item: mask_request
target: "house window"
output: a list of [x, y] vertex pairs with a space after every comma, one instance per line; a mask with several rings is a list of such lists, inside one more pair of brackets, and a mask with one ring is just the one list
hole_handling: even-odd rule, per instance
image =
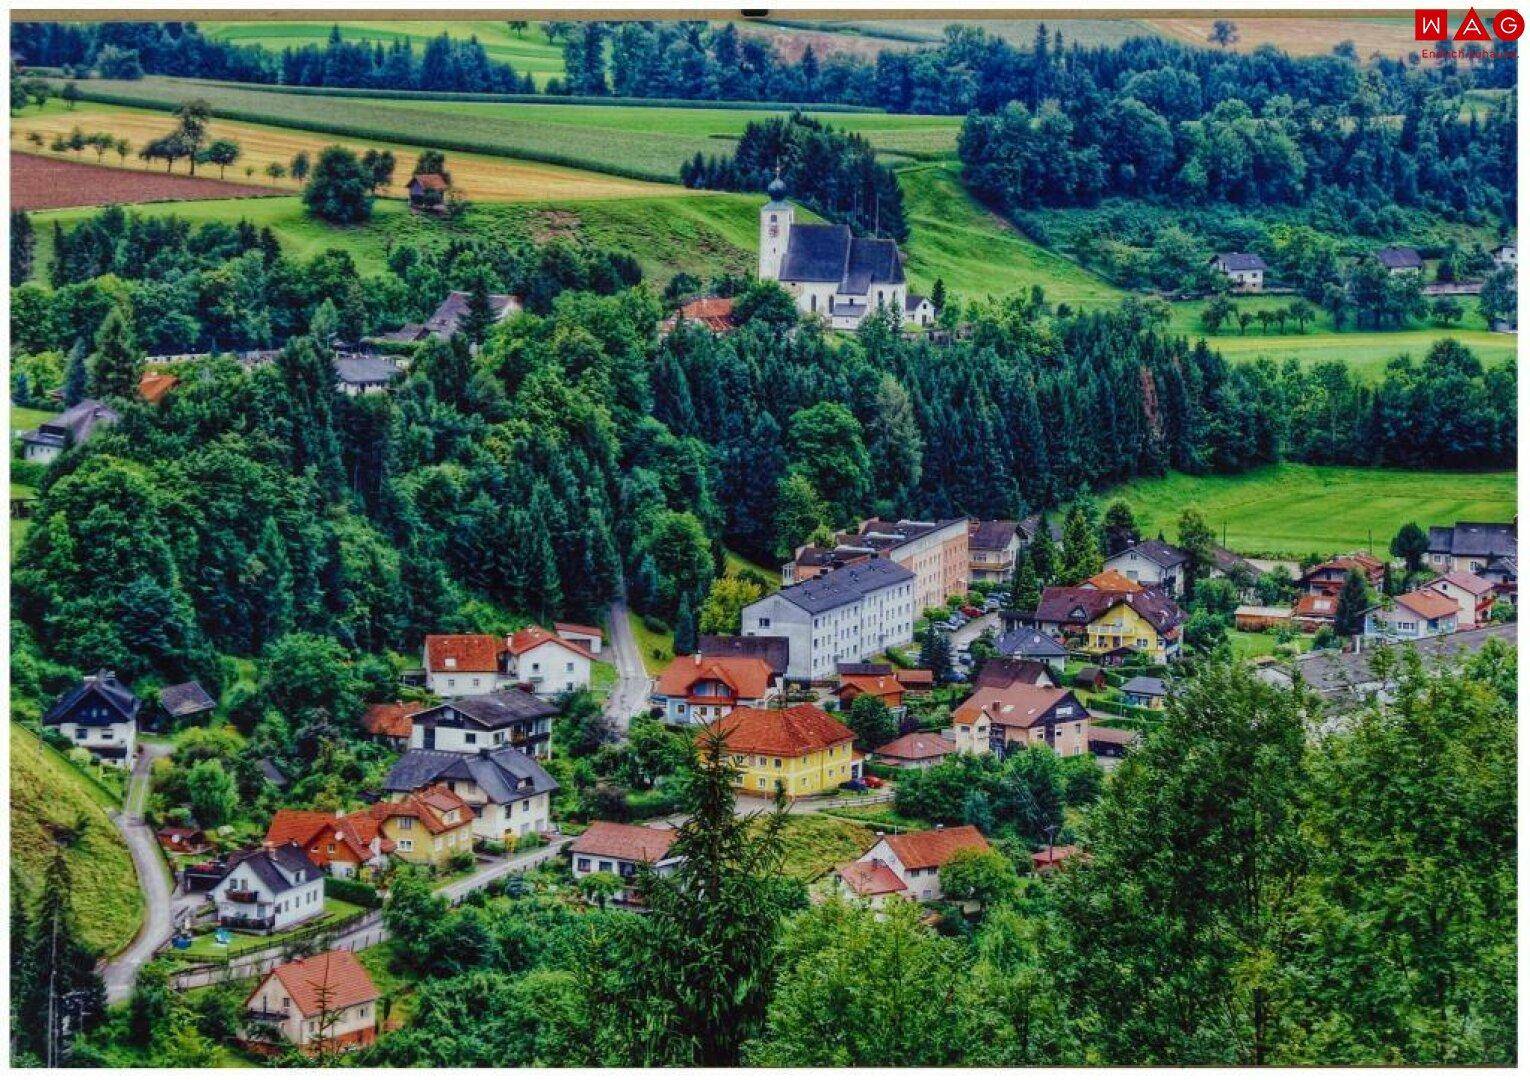
[[581, 857], [577, 861], [577, 869], [582, 872], [588, 872], [591, 868], [591, 859]]
[[476, 733], [464, 733], [464, 740], [466, 744], [471, 745], [476, 744]]

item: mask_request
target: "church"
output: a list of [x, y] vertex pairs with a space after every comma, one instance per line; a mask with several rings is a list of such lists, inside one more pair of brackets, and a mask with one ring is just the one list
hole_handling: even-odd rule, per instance
[[758, 278], [777, 281], [794, 297], [801, 312], [823, 316], [834, 330], [856, 330], [869, 314], [882, 307], [901, 313], [903, 321], [927, 326], [934, 322], [935, 310], [928, 299], [908, 292], [897, 242], [890, 239], [855, 237], [844, 224], [795, 224], [793, 205], [784, 198], [787, 188], [779, 176], [768, 187], [769, 200], [761, 210]]

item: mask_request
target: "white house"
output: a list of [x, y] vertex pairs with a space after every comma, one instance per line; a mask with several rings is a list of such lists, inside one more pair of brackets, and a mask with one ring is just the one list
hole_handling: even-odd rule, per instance
[[255, 1036], [262, 1028], [273, 1029], [288, 1043], [299, 1048], [348, 1049], [374, 1042], [380, 1017], [377, 1009], [378, 991], [364, 967], [351, 951], [334, 950], [276, 966], [263, 977], [245, 1001], [246, 1020], [251, 1024], [245, 1036], [257, 1042], [266, 1041]]
[[800, 312], [822, 316], [835, 329], [856, 330], [869, 314], [881, 308], [906, 318], [907, 290], [902, 267], [902, 258], [895, 240], [855, 237], [846, 224], [796, 224], [794, 206], [785, 200], [786, 186], [778, 176], [768, 187], [769, 200], [761, 210], [758, 276], [762, 280], [777, 280], [796, 300]]
[[232, 858], [223, 876], [209, 892], [209, 898], [215, 904], [220, 925], [235, 929], [278, 932], [323, 914], [325, 905], [324, 876], [295, 842], [289, 842], [278, 846], [262, 847]]
[[1465, 571], [1452, 571], [1425, 585], [1425, 588], [1438, 592], [1456, 603], [1458, 610], [1457, 629], [1472, 629], [1488, 621], [1488, 616], [1497, 594], [1497, 587], [1490, 581]]
[[548, 832], [552, 825], [550, 796], [559, 786], [533, 758], [511, 747], [485, 748], [474, 754], [412, 748], [404, 753], [384, 780], [385, 791], [412, 792], [440, 784], [466, 801], [475, 810], [474, 835], [481, 839], [510, 844], [523, 835]]
[[86, 399], [44, 422], [35, 429], [20, 433], [23, 460], [44, 464], [54, 461], [65, 449], [85, 442], [97, 428], [115, 425], [120, 419], [120, 413], [101, 402]]
[[911, 643], [916, 614], [914, 588], [915, 572], [883, 558], [875, 557], [782, 589], [742, 609], [742, 631], [745, 636], [779, 636], [789, 639], [788, 679], [804, 682], [836, 678], [838, 664], [864, 661], [888, 648]]
[[137, 721], [144, 704], [111, 671], [102, 670], [84, 678], [50, 707], [40, 720], [43, 725], [57, 728], [65, 737], [103, 761], [131, 768], [136, 747]]
[[1367, 637], [1387, 640], [1408, 641], [1454, 633], [1458, 627], [1459, 610], [1455, 600], [1431, 589], [1426, 588], [1400, 595], [1366, 613], [1364, 633]]
[[583, 647], [597, 657], [601, 654], [603, 646], [603, 632], [600, 628], [588, 625], [565, 622], [554, 622], [554, 632], [564, 640]]
[[588, 688], [591, 680], [591, 666], [594, 656], [588, 649], [540, 627], [533, 626], [515, 632], [506, 639], [507, 670], [513, 682], [529, 686], [533, 694], [549, 698]]
[[904, 317], [906, 321], [921, 327], [932, 326], [938, 316], [938, 312], [930, 298], [920, 294], [908, 293], [906, 299]]
[[1493, 253], [1493, 260], [1496, 266], [1502, 266], [1517, 267], [1517, 245], [1513, 241], [1499, 246]]
[[1210, 261], [1211, 267], [1226, 277], [1236, 291], [1257, 292], [1262, 290], [1265, 274], [1269, 268], [1263, 259], [1256, 254], [1240, 252], [1230, 252], [1216, 254]]
[[546, 758], [550, 752], [551, 720], [558, 712], [557, 707], [536, 696], [512, 687], [494, 693], [456, 698], [413, 715], [409, 743], [411, 748], [473, 755], [482, 750], [512, 747], [537, 758]]
[[670, 874], [681, 859], [668, 856], [676, 835], [676, 829], [596, 821], [570, 845], [571, 872], [575, 881], [597, 872], [612, 873], [623, 879], [623, 887], [614, 899], [622, 903], [634, 903], [641, 900], [631, 885], [640, 867], [647, 866], [660, 875]]
[[1186, 552], [1161, 540], [1152, 539], [1139, 542], [1104, 561], [1104, 569], [1117, 571], [1131, 581], [1147, 587], [1159, 587], [1171, 596], [1180, 595], [1184, 586], [1184, 576], [1189, 557]]
[[450, 635], [426, 635], [422, 656], [427, 688], [434, 695], [444, 698], [486, 694], [510, 686], [513, 681], [505, 659], [504, 639], [492, 634], [454, 634]]
[[853, 862], [838, 867], [835, 874], [842, 891], [847, 896], [866, 900], [875, 906], [894, 895], [922, 902], [938, 901], [944, 897], [939, 872], [957, 852], [967, 850], [990, 851], [989, 842], [975, 826], [965, 825], [881, 837], [873, 847]]

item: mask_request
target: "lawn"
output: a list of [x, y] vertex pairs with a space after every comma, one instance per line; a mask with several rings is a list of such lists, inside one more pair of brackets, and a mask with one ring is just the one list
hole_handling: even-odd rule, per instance
[[642, 617], [633, 612], [628, 611], [629, 623], [644, 664], [649, 675], [657, 676], [674, 657], [672, 634], [652, 631], [644, 623]]
[[1510, 521], [1516, 510], [1516, 475], [1513, 471], [1477, 473], [1285, 464], [1265, 467], [1234, 476], [1191, 476], [1179, 474], [1130, 482], [1100, 495], [1102, 504], [1121, 497], [1129, 501], [1146, 536], [1162, 532], [1172, 541], [1180, 513], [1189, 506], [1199, 510], [1225, 545], [1245, 555], [1294, 557], [1360, 549], [1385, 550], [1398, 529], [1410, 521], [1425, 526], [1463, 521]]
[[871, 847], [875, 841], [873, 829], [851, 822], [816, 813], [789, 815], [783, 831], [784, 861], [782, 871], [786, 876], [803, 883], [810, 882], [834, 867], [857, 858]]
[[186, 963], [197, 963], [213, 960], [221, 960], [230, 955], [262, 945], [274, 945], [312, 936], [325, 928], [357, 915], [366, 910], [358, 905], [330, 897], [325, 899], [325, 915], [281, 933], [264, 934], [229, 931], [229, 944], [221, 945], [216, 942], [213, 931], [195, 935], [188, 948], [171, 950], [169, 956]]
[[142, 920], [143, 904], [132, 859], [121, 837], [106, 815], [111, 803], [109, 796], [30, 732], [13, 722], [10, 726], [11, 837], [12, 874], [29, 890], [39, 888], [56, 847], [53, 840], [56, 830], [67, 827], [76, 834], [64, 849], [71, 877], [70, 906], [85, 945], [104, 955], [111, 955], [130, 943]]
[[24, 407], [11, 403], [10, 408], [10, 431], [13, 436], [20, 431], [34, 429], [42, 423], [52, 418], [57, 413], [47, 410]]
[[[1230, 630], [1228, 636], [1234, 656], [1240, 660], [1246, 660], [1275, 655], [1278, 644], [1273, 633], [1262, 632], [1256, 633], [1234, 630]], [[1301, 634], [1292, 639], [1290, 645], [1295, 654], [1301, 654], [1311, 650], [1313, 635]]]

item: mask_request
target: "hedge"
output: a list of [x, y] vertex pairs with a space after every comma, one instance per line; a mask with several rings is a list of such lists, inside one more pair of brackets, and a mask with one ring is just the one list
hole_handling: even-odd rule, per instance
[[371, 909], [379, 908], [382, 903], [381, 895], [376, 887], [367, 882], [338, 877], [329, 877], [326, 882], [326, 895], [341, 900]]

